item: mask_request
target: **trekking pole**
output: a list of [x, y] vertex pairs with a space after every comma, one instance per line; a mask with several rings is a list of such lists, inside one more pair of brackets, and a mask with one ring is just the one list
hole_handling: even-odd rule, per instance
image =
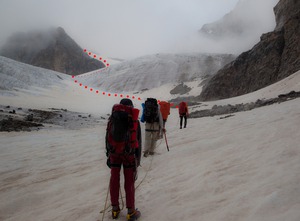
[[166, 135], [166, 132], [164, 131], [165, 140], [166, 142], [167, 149], [169, 152], [169, 148]]

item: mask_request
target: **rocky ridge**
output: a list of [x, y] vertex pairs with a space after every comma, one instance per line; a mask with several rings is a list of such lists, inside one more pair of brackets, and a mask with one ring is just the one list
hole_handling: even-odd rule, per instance
[[255, 45], [252, 49], [239, 55], [236, 59], [228, 64], [218, 71], [215, 75], [210, 78], [204, 87], [199, 97], [200, 100], [204, 101], [228, 98], [241, 95], [252, 92], [272, 84], [292, 74], [300, 69], [300, 48], [299, 44], [300, 40], [300, 1], [290, 0], [280, 0], [274, 9], [276, 20], [276, 27], [274, 31], [269, 33], [263, 34], [259, 43]]
[[234, 105], [228, 104], [223, 106], [221, 105], [216, 105], [211, 108], [212, 109], [207, 109], [196, 111], [190, 113], [189, 117], [194, 118], [208, 117], [212, 117], [218, 115], [222, 115], [229, 114], [229, 116], [221, 117], [221, 119], [233, 116], [235, 116], [231, 114], [238, 112], [247, 111], [257, 108], [278, 103], [286, 102], [287, 101], [298, 98], [300, 97], [300, 92], [298, 92], [292, 91], [286, 94], [281, 94], [277, 96], [279, 97], [268, 99], [263, 100], [265, 99], [260, 100], [259, 98], [256, 102], [238, 104]]
[[0, 55], [24, 63], [71, 75], [77, 75], [99, 69], [105, 67], [103, 63], [95, 59], [89, 57], [77, 43], [67, 34], [63, 28], [59, 27], [60, 28], [51, 29], [47, 31], [34, 31], [26, 33], [16, 33], [9, 38], [4, 46], [0, 50]]
[[81, 113], [69, 111], [65, 109], [59, 109], [51, 108], [43, 110], [39, 109], [35, 109], [7, 106], [0, 105], [0, 132], [10, 132], [14, 131], [18, 132], [22, 131], [26, 131], [28, 132], [45, 128], [78, 129], [92, 127], [105, 122], [105, 117], [97, 117], [90, 114], [85, 113]]

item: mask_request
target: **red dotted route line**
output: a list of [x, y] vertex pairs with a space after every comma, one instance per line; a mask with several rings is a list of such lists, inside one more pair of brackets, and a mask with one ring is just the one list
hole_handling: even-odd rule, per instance
[[[90, 88], [86, 85], [83, 85], [83, 83], [81, 83], [76, 79], [74, 78], [81, 77], [87, 77], [91, 75], [92, 74], [98, 74], [99, 72], [104, 70], [110, 66], [110, 65], [105, 58], [104, 60], [103, 57], [101, 57], [84, 49], [85, 54], [86, 53], [93, 58], [101, 61], [106, 67], [102, 69], [94, 71], [89, 73], [76, 76], [73, 75], [72, 78], [74, 79], [74, 83], [78, 84], [79, 86], [84, 88], [85, 89], [89, 89], [90, 92], [94, 92], [97, 94], [106, 96], [111, 97], [129, 98], [134, 100], [136, 99], [140, 101], [142, 101], [141, 97], [139, 97], [132, 95], [127, 95], [115, 93], [111, 93], [103, 91], [101, 92], [92, 88]], [[174, 106], [173, 102], [169, 104], [172, 106]], [[160, 100], [158, 100], [158, 103], [160, 103]], [[178, 108], [178, 106], [175, 107]]]
[[87, 89], [91, 92], [95, 92], [97, 94], [106, 95], [110, 97], [116, 97], [125, 98], [129, 98], [133, 99], [142, 100], [141, 98], [133, 95], [128, 95], [127, 93], [127, 95], [115, 93], [111, 93], [103, 91], [101, 93], [100, 91], [89, 87], [90, 86], [84, 85], [82, 84], [84, 83], [80, 83], [77, 79], [74, 78], [77, 76], [72, 76], [73, 79], [75, 79], [74, 82], [75, 83], [79, 85], [79, 86], [85, 88], [83, 89]]
[[102, 62], [106, 67], [109, 67], [110, 65], [107, 61], [107, 60], [100, 56], [95, 54], [96, 53], [93, 53], [89, 51], [87, 51], [87, 49], [82, 50], [89, 55], [91, 57]]

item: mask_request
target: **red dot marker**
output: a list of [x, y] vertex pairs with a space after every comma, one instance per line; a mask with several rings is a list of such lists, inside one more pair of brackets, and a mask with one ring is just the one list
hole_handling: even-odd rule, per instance
[[82, 83], [80, 83], [80, 86], [82, 86]]
[[[118, 97], [116, 96], [125, 97], [125, 95], [121, 94], [113, 93], [114, 94], [103, 92], [101, 93], [104, 95], [113, 96]], [[98, 74], [98, 71], [97, 73], [93, 73], [86, 75], [81, 76], [79, 75], [77, 76], [73, 75], [70, 77], [74, 78], [81, 77], [85, 77]], [[94, 57], [92, 58], [97, 58], [97, 55], [93, 54], [92, 53], [87, 51], [87, 49], [83, 49], [84, 52], [89, 53], [87, 54]], [[106, 67], [110, 66], [110, 65], [105, 58], [104, 61], [102, 57], [99, 57], [99, 60], [103, 61], [104, 64], [105, 62]], [[126, 94], [126, 98], [130, 98], [134, 99], [143, 100], [139, 97], [131, 96]], [[95, 91], [96, 94], [100, 93], [99, 90], [95, 90], [92, 88], [90, 88], [90, 92]], [[84, 86], [85, 89], [88, 89], [88, 85]], [[78, 80], [74, 80], [75, 83], [78, 83]], [[83, 84], [81, 83], [78, 85], [83, 86]], [[159, 103], [162, 101], [158, 100], [158, 104]], [[179, 106], [175, 107], [178, 108], [178, 107]], [[173, 105], [172, 103], [171, 105]]]

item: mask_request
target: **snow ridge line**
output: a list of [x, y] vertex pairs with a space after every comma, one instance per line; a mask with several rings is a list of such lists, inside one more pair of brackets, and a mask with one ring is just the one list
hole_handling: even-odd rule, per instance
[[80, 81], [75, 78], [89, 77], [92, 75], [96, 75], [102, 72], [107, 69], [110, 65], [107, 61], [107, 60], [102, 57], [91, 52], [86, 49], [82, 50], [89, 55], [89, 56], [102, 62], [105, 66], [105, 68], [103, 68], [89, 72], [76, 76], [72, 75], [73, 80], [74, 78], [74, 83], [78, 84], [79, 86], [84, 88], [85, 89], [89, 89], [90, 92], [94, 92], [97, 94], [112, 97], [129, 98], [134, 100], [136, 99], [140, 101], [143, 100], [141, 99], [143, 98], [132, 95], [127, 94], [127, 95], [109, 92], [103, 91], [98, 90], [88, 86], [89, 85], [83, 85], [83, 83], [79, 82]]
[[[110, 97], [114, 97], [127, 98], [135, 100], [142, 101], [145, 100], [140, 97], [133, 95], [125, 94], [127, 95], [120, 93], [122, 94], [116, 93], [115, 93], [103, 91], [98, 90], [93, 88], [86, 85], [83, 85], [83, 83], [79, 82], [80, 81], [75, 78], [78, 76], [72, 76], [73, 80], [74, 78], [74, 83], [81, 87], [88, 90], [88, 88], [90, 92], [95, 92], [97, 94]], [[174, 103], [170, 103], [171, 107], [174, 106]], [[161, 101], [161, 100], [157, 100], [159, 104]], [[175, 107], [178, 108], [178, 106]]]
[[106, 67], [109, 67], [110, 65], [107, 61], [107, 59], [103, 58], [103, 57], [89, 51], [87, 51], [87, 49], [82, 50], [89, 55], [91, 57], [102, 62]]
[[[92, 52], [87, 51], [87, 49], [84, 49], [84, 52], [88, 54], [91, 58], [99, 60], [96, 58], [99, 57], [99, 59], [106, 67], [79, 75], [77, 76], [72, 75], [73, 80], [74, 78], [74, 83], [78, 84], [80, 87], [84, 87], [85, 89], [89, 89], [90, 92], [94, 92], [97, 94], [101, 94], [105, 96], [106, 95], [110, 97], [114, 97], [127, 98], [135, 100], [136, 99], [140, 101], [142, 101], [142, 99], [143, 98], [132, 95], [127, 94], [127, 95], [109, 92], [104, 91], [100, 91], [86, 85], [84, 85], [76, 79], [75, 78], [89, 77], [92, 75], [96, 75], [100, 73], [105, 70], [107, 70], [110, 65], [108, 62], [107, 64], [107, 60], [102, 57], [92, 53]], [[171, 103], [169, 104], [172, 106], [175, 104]], [[159, 103], [162, 101], [158, 100], [158, 104]], [[175, 107], [178, 108], [178, 106]]]
[[[83, 85], [83, 83], [81, 83], [77, 80], [75, 78], [74, 83], [75, 83], [79, 85], [79, 86], [84, 88], [85, 89], [89, 89], [90, 92], [95, 92], [96, 94], [100, 94], [105, 96], [105, 95], [109, 97], [113, 97], [128, 98], [135, 100], [136, 99], [140, 101], [143, 99], [140, 97], [139, 97], [132, 95], [127, 94], [127, 95], [115, 93], [108, 92], [104, 91], [100, 91], [90, 87], [86, 85]], [[75, 77], [76, 76], [72, 76], [73, 80]]]
[[83, 74], [78, 75], [75, 77], [89, 77], [89, 76], [98, 74], [108, 69], [108, 67], [103, 68], [99, 69], [89, 72], [87, 72]]

